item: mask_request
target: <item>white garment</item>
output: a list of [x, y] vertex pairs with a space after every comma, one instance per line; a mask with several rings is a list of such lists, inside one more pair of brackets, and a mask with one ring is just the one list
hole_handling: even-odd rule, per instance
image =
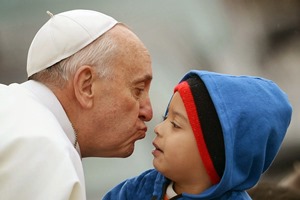
[[170, 199], [178, 195], [174, 190], [173, 186], [173, 182], [171, 182], [168, 186], [166, 192], [166, 196], [167, 194], [168, 199]]
[[67, 116], [59, 102], [53, 93], [46, 86], [34, 81], [28, 81], [22, 84], [0, 85], [0, 199], [11, 200], [85, 200], [86, 196], [83, 170], [79, 148], [77, 143], [77, 152], [74, 146], [74, 131]]

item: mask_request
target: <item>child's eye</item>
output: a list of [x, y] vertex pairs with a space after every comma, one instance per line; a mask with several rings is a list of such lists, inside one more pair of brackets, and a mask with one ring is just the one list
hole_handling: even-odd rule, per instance
[[[170, 121], [171, 125], [172, 123], [173, 128], [181, 128], [181, 127], [177, 125], [174, 121]], [[167, 115], [163, 115], [162, 117], [164, 122], [168, 117]]]
[[173, 128], [180, 128], [180, 126], [178, 126], [175, 122], [171, 121], [171, 123], [173, 126]]

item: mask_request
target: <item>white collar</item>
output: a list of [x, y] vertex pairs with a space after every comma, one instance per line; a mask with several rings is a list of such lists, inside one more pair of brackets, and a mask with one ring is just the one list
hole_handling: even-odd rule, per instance
[[178, 195], [174, 190], [173, 187], [173, 182], [171, 182], [168, 186], [166, 192], [166, 194], [169, 199], [174, 197]]
[[47, 87], [41, 83], [36, 81], [30, 80], [23, 83], [21, 84], [23, 85], [35, 95], [43, 105], [47, 107], [54, 115], [57, 119], [65, 133], [68, 138], [73, 145], [74, 146], [76, 146], [76, 149], [80, 156], [81, 158], [81, 155], [79, 145], [77, 141], [76, 140], [76, 135], [71, 123], [59, 101], [52, 91]]

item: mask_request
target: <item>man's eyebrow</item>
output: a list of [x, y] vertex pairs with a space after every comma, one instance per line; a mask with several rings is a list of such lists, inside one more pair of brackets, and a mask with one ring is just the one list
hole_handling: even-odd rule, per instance
[[133, 81], [133, 83], [138, 83], [146, 81], [151, 81], [152, 80], [152, 76], [148, 74], [144, 76], [136, 79], [136, 80]]

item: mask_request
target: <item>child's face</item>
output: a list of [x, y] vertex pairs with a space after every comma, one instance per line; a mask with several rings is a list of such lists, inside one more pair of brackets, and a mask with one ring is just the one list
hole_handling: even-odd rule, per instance
[[157, 135], [153, 142], [155, 148], [153, 152], [154, 157], [153, 162], [154, 167], [168, 178], [176, 182], [180, 182], [184, 181], [186, 183], [193, 184], [197, 181], [204, 181], [209, 179], [202, 162], [197, 146], [194, 134], [188, 119], [188, 117], [180, 94], [177, 91], [173, 96], [169, 106], [169, 110], [165, 120], [155, 127], [155, 132]]

